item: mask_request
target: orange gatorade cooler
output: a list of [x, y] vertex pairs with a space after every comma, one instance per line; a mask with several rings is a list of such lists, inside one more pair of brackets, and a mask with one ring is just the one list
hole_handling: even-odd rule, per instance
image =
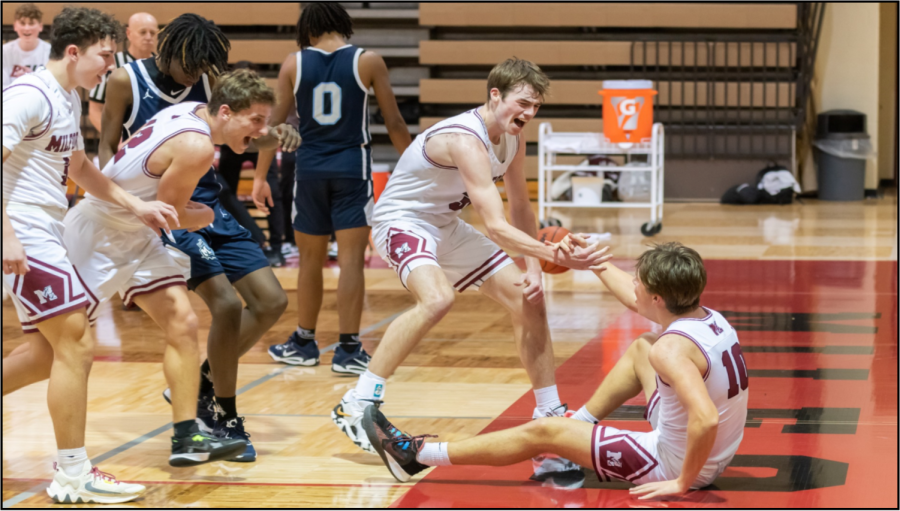
[[653, 97], [658, 92], [652, 89], [652, 80], [606, 80], [603, 84], [603, 90], [599, 91], [603, 98], [602, 112], [603, 116], [603, 129], [605, 137], [612, 143], [638, 143], [645, 139], [651, 139], [653, 120]]

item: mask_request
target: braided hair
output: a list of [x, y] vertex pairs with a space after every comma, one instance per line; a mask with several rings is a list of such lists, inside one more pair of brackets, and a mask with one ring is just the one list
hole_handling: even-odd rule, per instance
[[157, 58], [161, 68], [167, 70], [172, 61], [177, 61], [188, 76], [195, 76], [204, 73], [216, 76], [227, 70], [230, 41], [216, 24], [196, 14], [186, 13], [172, 20], [159, 34], [159, 42], [157, 48]]
[[336, 2], [309, 2], [302, 4], [302, 11], [297, 24], [297, 42], [302, 49], [311, 46], [310, 37], [319, 37], [326, 33], [335, 32], [348, 39], [353, 35], [353, 21], [343, 6]]

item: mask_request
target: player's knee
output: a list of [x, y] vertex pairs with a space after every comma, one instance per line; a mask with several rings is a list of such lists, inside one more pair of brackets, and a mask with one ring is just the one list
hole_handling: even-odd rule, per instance
[[628, 348], [634, 355], [644, 357], [648, 356], [652, 343], [656, 340], [658, 336], [650, 332], [646, 332], [635, 339]]
[[288, 305], [288, 300], [286, 295], [280, 288], [278, 293], [272, 293], [255, 306], [258, 315], [268, 318], [273, 318], [276, 320], [282, 316]]
[[420, 306], [432, 320], [438, 320], [444, 317], [451, 309], [455, 300], [455, 294], [452, 288], [445, 289], [439, 288], [434, 290], [426, 296], [421, 299]]
[[189, 305], [186, 307], [179, 307], [174, 310], [167, 327], [167, 336], [171, 342], [180, 342], [196, 343], [199, 325], [199, 321], [197, 315]]
[[214, 321], [220, 322], [233, 320], [239, 322], [243, 308], [243, 304], [238, 296], [233, 292], [229, 293], [221, 294], [207, 304]]
[[543, 448], [553, 443], [554, 439], [558, 436], [560, 429], [557, 418], [540, 418], [531, 421], [524, 426], [528, 443], [534, 446], [540, 446]]
[[73, 364], [77, 364], [89, 369], [93, 361], [94, 340], [90, 330], [87, 318], [81, 314], [73, 314], [66, 319], [62, 334], [59, 340], [54, 347], [54, 358], [59, 358]]

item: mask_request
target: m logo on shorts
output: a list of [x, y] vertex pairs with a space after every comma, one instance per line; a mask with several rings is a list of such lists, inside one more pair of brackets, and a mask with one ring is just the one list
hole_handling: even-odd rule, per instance
[[212, 249], [204, 242], [205, 241], [201, 239], [197, 241], [197, 246], [200, 252], [201, 257], [206, 260], [215, 260], [216, 256]]
[[38, 298], [41, 305], [43, 305], [51, 301], [57, 300], [58, 298], [55, 294], [51, 286], [47, 286], [42, 290], [35, 290], [34, 293]]
[[607, 451], [607, 462], [608, 466], [622, 468], [622, 452], [613, 452]]
[[402, 246], [398, 247], [395, 251], [395, 253], [398, 259], [402, 259], [404, 255], [412, 250], [407, 242], [404, 242]]

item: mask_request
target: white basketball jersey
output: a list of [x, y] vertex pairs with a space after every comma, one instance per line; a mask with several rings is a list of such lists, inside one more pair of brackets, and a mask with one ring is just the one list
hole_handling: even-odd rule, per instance
[[[704, 379], [709, 396], [718, 409], [719, 419], [716, 439], [705, 467], [718, 465], [722, 469], [732, 459], [742, 439], [747, 413], [748, 396], [748, 371], [735, 330], [722, 315], [715, 311], [704, 308], [708, 313], [704, 319], [681, 319], [672, 323], [662, 335], [674, 334], [683, 336], [694, 342], [703, 352], [707, 359], [708, 369]], [[668, 466], [681, 467], [686, 453], [687, 441], [688, 413], [679, 401], [674, 389], [657, 377], [660, 400], [657, 428], [660, 432], [659, 454]]]
[[39, 40], [36, 49], [29, 51], [25, 51], [20, 48], [18, 40], [14, 40], [7, 43], [2, 46], [2, 85], [4, 88], [11, 84], [18, 78], [27, 74], [35, 72], [47, 64], [49, 57], [51, 46], [47, 41]]
[[403, 154], [389, 180], [387, 186], [375, 206], [373, 220], [377, 222], [409, 218], [421, 220], [438, 227], [447, 225], [457, 219], [461, 210], [471, 203], [457, 167], [441, 165], [429, 158], [426, 152], [426, 143], [432, 136], [451, 133], [469, 134], [479, 139], [488, 151], [491, 163], [491, 175], [495, 183], [502, 179], [519, 148], [518, 136], [505, 134], [505, 155], [497, 155], [488, 135], [486, 125], [476, 109], [445, 120], [433, 126], [418, 136]]
[[52, 74], [45, 69], [21, 77], [12, 85], [4, 89], [2, 95], [3, 112], [2, 145], [12, 152], [2, 166], [3, 182], [3, 204], [8, 204], [40, 207], [61, 219], [69, 205], [66, 196], [69, 169], [72, 153], [84, 149], [80, 128], [81, 103], [78, 91], [67, 92], [63, 90]]
[[[167, 141], [185, 132], [196, 132], [211, 137], [210, 129], [207, 123], [195, 114], [198, 109], [206, 107], [204, 103], [186, 102], [172, 106], [161, 111], [153, 117], [123, 145], [113, 159], [108, 162], [102, 172], [125, 191], [145, 201], [156, 200], [160, 176], [152, 174], [148, 168], [148, 162], [154, 151]], [[140, 229], [143, 225], [135, 215], [120, 206], [99, 200], [87, 194], [85, 211], [94, 216], [101, 215], [100, 219], [121, 229], [132, 230]]]

